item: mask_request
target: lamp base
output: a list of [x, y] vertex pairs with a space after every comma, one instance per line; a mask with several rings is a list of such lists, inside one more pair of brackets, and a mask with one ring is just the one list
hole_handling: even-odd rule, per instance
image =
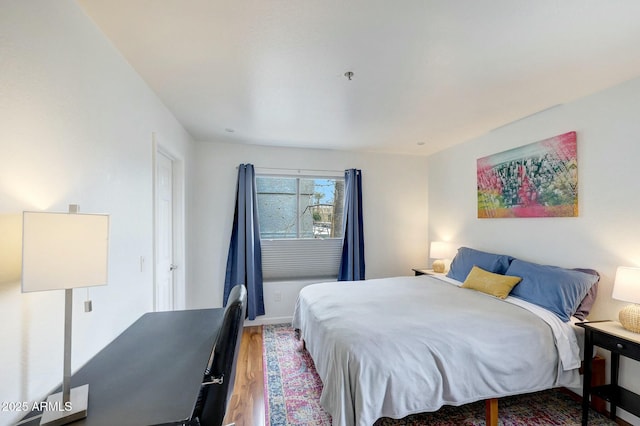
[[623, 308], [619, 313], [619, 319], [622, 326], [626, 329], [636, 333], [640, 333], [640, 305], [635, 304], [631, 304]]
[[62, 392], [51, 395], [47, 398], [46, 406], [41, 419], [40, 425], [54, 426], [63, 425], [87, 417], [88, 395], [89, 384], [87, 384], [70, 389], [70, 400], [66, 405], [62, 401]]
[[444, 260], [435, 260], [432, 264], [432, 268], [435, 273], [444, 273], [446, 268], [446, 266]]

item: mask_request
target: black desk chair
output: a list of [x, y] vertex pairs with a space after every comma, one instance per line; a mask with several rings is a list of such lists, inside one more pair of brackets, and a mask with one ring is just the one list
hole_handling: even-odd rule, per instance
[[192, 416], [192, 422], [204, 426], [218, 426], [222, 425], [230, 397], [233, 392], [238, 354], [243, 331], [243, 326], [246, 314], [247, 294], [244, 285], [236, 285], [230, 292], [224, 316], [223, 323], [215, 343], [204, 378], [199, 399]]
[[232, 394], [235, 380], [237, 361], [246, 313], [247, 295], [244, 285], [236, 285], [230, 293], [224, 315], [223, 322], [215, 342], [205, 373], [196, 405], [190, 419], [186, 421], [159, 424], [154, 426], [221, 426], [225, 415], [229, 400]]

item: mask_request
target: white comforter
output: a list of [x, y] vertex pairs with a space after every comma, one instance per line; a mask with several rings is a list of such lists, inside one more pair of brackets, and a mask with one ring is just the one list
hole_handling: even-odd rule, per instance
[[564, 324], [552, 314], [543, 319], [534, 313], [537, 307], [517, 300], [517, 305], [472, 290], [464, 289], [430, 276], [419, 276], [348, 282], [331, 282], [307, 286], [300, 292], [293, 318], [293, 326], [299, 329], [323, 382], [321, 405], [332, 415], [333, 425], [370, 426], [380, 417], [401, 418], [414, 413], [436, 411], [443, 405], [460, 405], [484, 399], [536, 391], [559, 386], [578, 386], [578, 369], [580, 363], [577, 344], [570, 324]]

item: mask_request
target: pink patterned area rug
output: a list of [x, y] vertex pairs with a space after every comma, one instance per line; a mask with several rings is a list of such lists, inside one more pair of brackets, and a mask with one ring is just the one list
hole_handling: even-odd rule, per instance
[[[331, 426], [331, 417], [320, 405], [320, 395], [322, 391], [322, 384], [309, 353], [303, 349], [290, 324], [264, 325], [263, 330], [263, 351], [265, 394], [265, 426]], [[505, 426], [523, 426], [580, 425], [581, 415], [581, 405], [562, 392], [553, 390], [499, 399], [499, 424]], [[398, 420], [386, 418], [378, 420], [374, 426], [405, 426], [434, 425], [439, 426], [484, 425], [485, 406], [483, 401], [458, 407], [446, 406], [436, 412], [413, 415]], [[613, 421], [591, 410], [589, 421], [591, 426], [616, 425]]]
[[309, 353], [303, 349], [301, 341], [297, 339], [290, 324], [263, 326], [263, 357], [265, 409], [265, 426], [300, 426], [304, 425], [331, 426], [331, 418], [320, 405], [320, 395], [322, 391], [322, 384]]

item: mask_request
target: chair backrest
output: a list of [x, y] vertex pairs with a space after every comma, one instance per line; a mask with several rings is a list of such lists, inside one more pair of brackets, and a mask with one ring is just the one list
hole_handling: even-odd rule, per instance
[[238, 355], [246, 313], [247, 295], [244, 285], [236, 285], [230, 292], [225, 310], [223, 322], [214, 346], [207, 370], [205, 372], [202, 389], [201, 402], [194, 413], [202, 426], [218, 426], [222, 424], [229, 400], [232, 394], [235, 381], [236, 369]]

